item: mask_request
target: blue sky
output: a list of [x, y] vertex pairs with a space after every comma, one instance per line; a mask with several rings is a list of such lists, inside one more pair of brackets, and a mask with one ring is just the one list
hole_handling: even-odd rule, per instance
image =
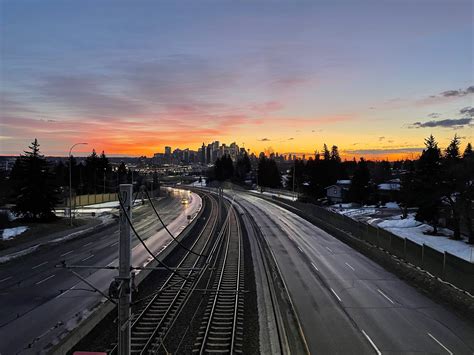
[[[87, 140], [97, 149], [116, 154], [149, 155], [167, 145], [196, 148], [205, 140], [236, 141], [257, 152], [266, 149], [282, 152], [313, 152], [325, 143], [336, 144], [349, 156], [358, 154], [357, 150], [378, 153], [415, 149], [422, 146], [423, 138], [433, 132], [443, 146], [457, 132], [465, 143], [472, 139], [472, 117], [460, 113], [460, 109], [472, 106], [473, 64], [473, 10], [471, 1], [452, 0], [334, 1], [100, 1], [4, 1], [1, 10], [1, 91], [0, 154], [19, 154], [35, 136], [46, 154], [64, 154], [73, 142]], [[414, 123], [443, 120], [441, 124], [418, 125]], [[445, 93], [456, 89], [455, 96]]]

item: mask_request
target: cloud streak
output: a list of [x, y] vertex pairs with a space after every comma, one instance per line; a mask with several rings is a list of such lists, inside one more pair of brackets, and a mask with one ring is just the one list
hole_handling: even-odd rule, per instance
[[435, 121], [435, 120], [424, 122], [416, 122], [410, 125], [409, 128], [433, 128], [437, 127], [448, 128], [462, 128], [467, 125], [471, 124], [473, 120], [473, 118], [461, 118], [459, 119], [449, 119], [439, 120]]

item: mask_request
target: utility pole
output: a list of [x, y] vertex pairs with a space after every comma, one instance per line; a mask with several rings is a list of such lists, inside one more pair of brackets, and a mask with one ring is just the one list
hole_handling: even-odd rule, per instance
[[[131, 228], [128, 220], [132, 220], [132, 198], [133, 192], [131, 184], [120, 184], [120, 190], [119, 197], [122, 201], [123, 207], [120, 212], [120, 229], [119, 252], [119, 279], [121, 283], [118, 308], [118, 343], [119, 355], [129, 355], [131, 343], [130, 340], [131, 336], [130, 317], [131, 289]], [[125, 213], [129, 216], [127, 219]]]
[[293, 175], [293, 195], [295, 198], [295, 177], [296, 163], [296, 159], [294, 159]]

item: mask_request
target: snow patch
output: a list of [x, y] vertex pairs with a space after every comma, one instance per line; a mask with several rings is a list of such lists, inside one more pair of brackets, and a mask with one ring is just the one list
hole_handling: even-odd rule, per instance
[[447, 252], [467, 261], [474, 262], [474, 247], [469, 245], [464, 240], [453, 240], [448, 238], [453, 235], [453, 231], [445, 228], [439, 228], [439, 232], [445, 236], [433, 236], [425, 233], [433, 230], [432, 226], [416, 221], [413, 214], [411, 214], [405, 219], [398, 219], [386, 220], [378, 224], [378, 227], [382, 228], [400, 237], [405, 238], [420, 245], [424, 244], [442, 253]]
[[2, 237], [3, 240], [8, 240], [13, 238], [23, 233], [27, 230], [28, 230], [28, 227], [24, 226], [18, 226], [20, 227], [8, 228], [3, 230]]
[[418, 221], [417, 222], [413, 216], [409, 216], [408, 218], [395, 220], [386, 220], [378, 224], [379, 227], [384, 228], [413, 228], [422, 225], [422, 223]]
[[384, 204], [385, 208], [395, 209], [399, 209], [400, 208], [398, 204], [395, 202], [388, 202]]

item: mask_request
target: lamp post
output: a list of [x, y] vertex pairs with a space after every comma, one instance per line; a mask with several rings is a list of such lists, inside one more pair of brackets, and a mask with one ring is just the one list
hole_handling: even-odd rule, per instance
[[296, 173], [295, 175], [296, 167], [296, 159], [294, 159], [293, 162], [294, 162], [293, 171], [293, 196], [295, 199], [296, 201], [295, 194], [295, 185]]
[[70, 226], [72, 226], [72, 154], [71, 156], [72, 150], [73, 148], [78, 145], [86, 145], [89, 143], [76, 143], [70, 147], [69, 154], [69, 161], [70, 159], [69, 166], [69, 183], [70, 191], [69, 189], [70, 197], [69, 203], [70, 211]]

